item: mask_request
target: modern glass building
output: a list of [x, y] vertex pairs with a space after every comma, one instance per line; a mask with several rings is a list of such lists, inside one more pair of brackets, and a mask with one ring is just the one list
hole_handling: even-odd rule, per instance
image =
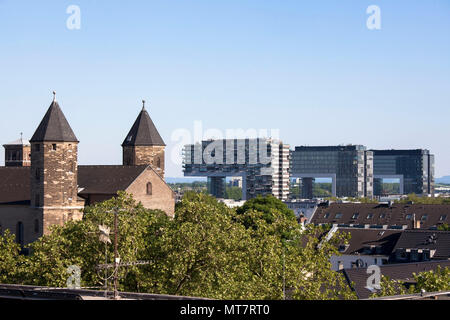
[[242, 177], [242, 187], [243, 201], [258, 196], [271, 194], [281, 200], [287, 200], [289, 193], [289, 145], [285, 145], [281, 141], [263, 138], [258, 139], [227, 139], [202, 141], [201, 143], [186, 145], [183, 150], [183, 170], [185, 176], [203, 176], [208, 178], [208, 187], [209, 193], [219, 198], [224, 198], [225, 182], [226, 177]]
[[430, 154], [430, 150], [416, 149], [414, 150], [372, 150], [374, 157], [374, 187], [375, 195], [382, 195], [382, 185], [383, 179], [398, 179], [400, 182], [400, 194], [407, 194], [414, 193], [419, 195], [426, 194], [434, 194], [434, 155]]
[[292, 178], [302, 178], [303, 186], [303, 198], [312, 198], [312, 185], [313, 178], [332, 178], [332, 195], [340, 197], [373, 197], [373, 155], [371, 151], [367, 151], [365, 146], [360, 145], [350, 145], [346, 146], [300, 146], [291, 151], [290, 173]]

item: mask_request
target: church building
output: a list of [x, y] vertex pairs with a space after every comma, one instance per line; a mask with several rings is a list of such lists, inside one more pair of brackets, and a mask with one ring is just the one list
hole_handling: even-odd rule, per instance
[[175, 198], [174, 193], [164, 180], [164, 160], [165, 144], [144, 106], [122, 144], [123, 152], [123, 165], [78, 165], [78, 146], [79, 142], [70, 126], [57, 101], [54, 99], [29, 142], [23, 138], [4, 145], [5, 151], [5, 166], [0, 168], [0, 233], [8, 229], [15, 234], [18, 243], [24, 245], [34, 241], [43, 235], [48, 234], [51, 225], [63, 225], [66, 221], [83, 219], [83, 207], [107, 200], [117, 195], [118, 191], [124, 191], [129, 193], [146, 208], [163, 210], [169, 216], [174, 216]]

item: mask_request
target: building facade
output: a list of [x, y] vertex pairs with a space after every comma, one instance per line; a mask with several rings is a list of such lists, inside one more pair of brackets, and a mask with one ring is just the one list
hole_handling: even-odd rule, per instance
[[373, 198], [373, 152], [367, 151], [365, 147], [360, 145], [351, 145], [349, 146], [302, 146], [296, 147], [291, 153], [290, 173], [292, 178], [302, 178], [303, 192], [303, 198], [310, 199], [313, 197], [312, 192], [312, 184], [315, 178], [332, 178], [332, 192], [333, 196], [342, 197], [355, 197], [359, 198], [364, 197]]
[[434, 195], [434, 157], [429, 150], [415, 149], [417, 150], [372, 150], [374, 158], [374, 194], [378, 196], [383, 195], [382, 186], [383, 179], [398, 179], [400, 182], [400, 194], [407, 194], [414, 193], [420, 195], [429, 194]]
[[201, 143], [186, 145], [183, 150], [183, 170], [185, 176], [200, 176], [208, 178], [208, 189], [211, 194], [219, 198], [224, 198], [225, 182], [226, 177], [242, 177], [243, 200], [251, 199], [259, 195], [272, 195], [282, 200], [286, 200], [289, 194], [289, 146], [277, 140], [262, 138], [256, 139], [240, 139], [208, 140]]

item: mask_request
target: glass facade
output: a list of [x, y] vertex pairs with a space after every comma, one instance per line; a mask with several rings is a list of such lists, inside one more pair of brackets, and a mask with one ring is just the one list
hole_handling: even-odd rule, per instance
[[374, 154], [374, 158], [375, 192], [376, 195], [380, 195], [381, 189], [382, 178], [397, 177], [401, 177], [403, 184], [403, 194], [408, 194], [412, 193], [419, 194], [434, 194], [434, 156], [427, 150], [417, 149], [415, 150], [372, 150]]
[[324, 177], [328, 175], [333, 179], [336, 186], [335, 195], [339, 197], [343, 197], [347, 196], [354, 197], [367, 197], [371, 198], [373, 195], [373, 155], [371, 151], [367, 151], [365, 147], [361, 145], [351, 145], [347, 146], [315, 146], [309, 147], [305, 146], [297, 147], [291, 153], [291, 177], [311, 178]]

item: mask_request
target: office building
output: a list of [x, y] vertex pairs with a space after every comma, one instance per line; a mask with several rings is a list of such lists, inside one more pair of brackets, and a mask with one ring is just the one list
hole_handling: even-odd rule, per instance
[[289, 193], [289, 147], [278, 140], [263, 138], [256, 139], [236, 139], [208, 140], [196, 144], [186, 145], [183, 150], [183, 168], [185, 176], [203, 176], [208, 178], [208, 189], [210, 193], [218, 198], [223, 198], [225, 189], [225, 177], [242, 177], [242, 195], [245, 200], [261, 195], [272, 195], [282, 200], [286, 200]]

